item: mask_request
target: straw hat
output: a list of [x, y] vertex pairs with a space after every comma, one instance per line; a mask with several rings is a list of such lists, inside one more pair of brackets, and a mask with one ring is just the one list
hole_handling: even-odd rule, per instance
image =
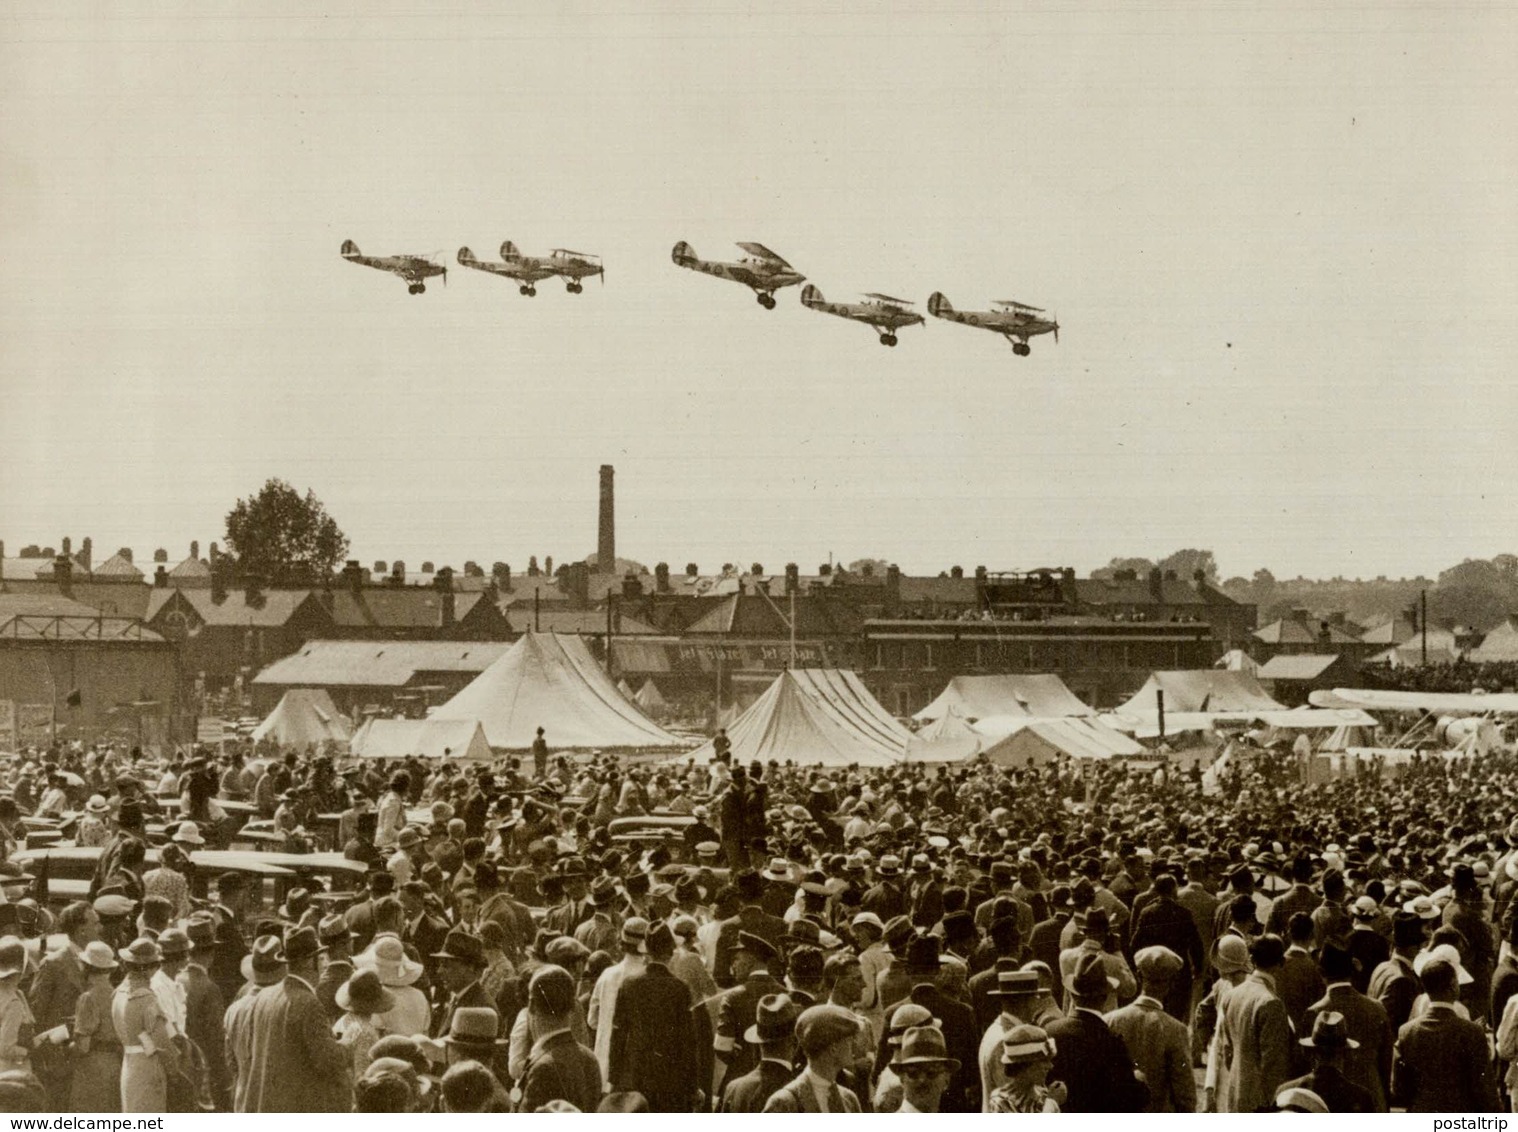
[[424, 966], [406, 956], [404, 946], [398, 937], [388, 934], [377, 936], [366, 950], [353, 958], [355, 968], [369, 968], [375, 970], [385, 987], [412, 986], [424, 972]]

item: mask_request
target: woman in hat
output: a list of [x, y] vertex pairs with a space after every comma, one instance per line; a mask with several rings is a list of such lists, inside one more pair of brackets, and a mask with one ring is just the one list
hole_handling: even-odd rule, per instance
[[113, 1028], [124, 1053], [120, 1085], [121, 1109], [123, 1113], [161, 1113], [166, 1110], [168, 1073], [178, 1071], [179, 1054], [165, 1016], [151, 985], [152, 977], [161, 964], [161, 952], [156, 942], [144, 936], [117, 953], [126, 970], [126, 977], [116, 989], [111, 1005]]
[[111, 840], [111, 833], [106, 821], [111, 808], [103, 795], [95, 794], [89, 798], [75, 834], [75, 846], [83, 848], [103, 847]]
[[177, 921], [188, 917], [190, 910], [190, 898], [188, 881], [189, 859], [179, 844], [171, 842], [160, 849], [160, 866], [148, 872], [143, 877], [144, 896], [159, 896], [169, 901], [171, 910], [170, 919]]
[[1044, 1030], [1034, 1025], [1019, 1024], [1008, 1030], [1003, 1040], [1002, 1060], [1007, 1082], [992, 1092], [988, 1100], [987, 1111], [995, 1113], [1060, 1113], [1060, 1106], [1048, 1085], [1048, 1075], [1053, 1066], [1053, 1045]]
[[369, 1065], [372, 1048], [382, 1035], [376, 1018], [393, 1009], [396, 1003], [395, 996], [383, 986], [375, 969], [365, 968], [356, 971], [336, 993], [336, 1002], [345, 1012], [333, 1026], [334, 1037], [351, 1053], [355, 1078], [361, 1077]]
[[112, 999], [114, 991], [110, 979], [119, 966], [108, 943], [96, 940], [86, 944], [80, 956], [86, 976], [86, 988], [77, 998], [73, 1034], [76, 1057], [70, 1091], [69, 1108], [77, 1112], [119, 1112], [121, 1103], [122, 1047], [112, 1024]]
[[30, 1050], [35, 1028], [34, 1018], [26, 999], [21, 993], [19, 984], [26, 965], [25, 949], [20, 937], [7, 935], [0, 939], [0, 1071], [15, 1070], [29, 1074], [31, 1070]]
[[354, 957], [355, 971], [369, 969], [375, 972], [381, 984], [392, 996], [394, 1003], [388, 1010], [381, 1012], [375, 1020], [377, 1028], [383, 1033], [410, 1035], [427, 1033], [431, 1022], [431, 1007], [425, 994], [414, 985], [423, 973], [423, 965], [407, 956], [402, 940], [392, 934], [379, 934], [365, 951]]

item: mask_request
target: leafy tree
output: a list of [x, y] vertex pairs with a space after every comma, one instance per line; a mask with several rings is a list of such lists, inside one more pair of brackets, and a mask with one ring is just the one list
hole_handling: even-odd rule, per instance
[[1106, 566], [1090, 571], [1092, 579], [1111, 580], [1121, 571], [1131, 570], [1140, 578], [1145, 578], [1156, 565], [1152, 560], [1140, 557], [1114, 557]]
[[877, 576], [885, 576], [890, 564], [888, 560], [881, 558], [863, 558], [848, 564], [848, 572], [866, 577]]
[[257, 494], [239, 500], [225, 518], [226, 543], [241, 574], [262, 576], [270, 586], [308, 584], [333, 572], [348, 552], [349, 541], [310, 489], [303, 496], [286, 481], [272, 477]]
[[1199, 549], [1181, 549], [1162, 559], [1157, 564], [1158, 568], [1167, 572], [1173, 571], [1178, 579], [1190, 580], [1199, 570], [1208, 581], [1215, 581], [1218, 576], [1217, 564], [1212, 551]]

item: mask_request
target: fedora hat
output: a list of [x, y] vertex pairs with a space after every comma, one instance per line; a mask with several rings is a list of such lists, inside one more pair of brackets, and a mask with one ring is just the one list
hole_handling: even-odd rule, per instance
[[599, 908], [613, 903], [617, 896], [616, 882], [611, 876], [600, 876], [590, 885], [589, 900]]
[[88, 943], [81, 954], [81, 960], [86, 966], [96, 970], [108, 971], [117, 969], [119, 965], [109, 945], [100, 940], [95, 940]]
[[779, 958], [779, 950], [761, 936], [744, 931], [739, 931], [735, 949], [747, 952], [755, 956], [762, 964], [773, 963]]
[[893, 854], [885, 854], [880, 859], [876, 867], [878, 874], [882, 876], [891, 877], [899, 875], [902, 869], [901, 859]]
[[152, 939], [140, 936], [125, 948], [118, 951], [119, 959], [129, 966], [144, 967], [158, 965], [162, 960], [162, 954], [157, 943]]
[[244, 980], [258, 986], [265, 986], [281, 980], [286, 972], [286, 964], [281, 940], [276, 935], [264, 935], [255, 939], [251, 952], [242, 959], [240, 967]]
[[287, 931], [284, 940], [284, 949], [286, 961], [292, 963], [314, 956], [319, 952], [320, 946], [316, 931], [313, 927], [299, 927]]
[[165, 959], [172, 959], [182, 957], [189, 954], [191, 943], [188, 934], [182, 929], [175, 927], [171, 927], [160, 932], [157, 941], [161, 956]]
[[750, 1044], [760, 1044], [782, 1040], [794, 1035], [796, 1021], [801, 1013], [801, 1008], [785, 993], [765, 995], [756, 1005], [756, 1022], [747, 1028], [743, 1039]]
[[26, 964], [25, 947], [19, 937], [9, 935], [0, 940], [0, 979], [18, 976], [25, 970]]
[[1119, 987], [1119, 980], [1108, 976], [1100, 954], [1093, 951], [1083, 951], [1078, 956], [1074, 968], [1064, 979], [1064, 985], [1069, 992], [1080, 997], [1104, 996]]
[[1348, 1036], [1345, 1018], [1341, 1013], [1333, 1011], [1324, 1011], [1315, 1017], [1310, 1036], [1300, 1039], [1299, 1044], [1305, 1047], [1326, 1049], [1359, 1048], [1360, 1042]]
[[909, 972], [929, 972], [938, 970], [942, 967], [940, 939], [930, 935], [921, 935], [912, 939], [907, 946], [906, 967]]
[[489, 1007], [460, 1007], [454, 1010], [447, 1035], [441, 1039], [444, 1044], [478, 1049], [506, 1045], [507, 1041], [498, 1037], [500, 1021], [496, 1011]]
[[407, 986], [414, 984], [424, 971], [423, 965], [407, 957], [402, 941], [396, 935], [384, 934], [376, 937], [368, 948], [354, 959], [355, 967], [368, 967], [374, 969], [379, 976], [382, 984], [388, 987]]
[[419, 830], [411, 826], [407, 826], [400, 831], [397, 838], [397, 844], [400, 849], [409, 849], [422, 844], [424, 840]]
[[378, 975], [372, 968], [357, 969], [336, 992], [335, 998], [338, 1006], [355, 1014], [362, 1015], [384, 1014], [394, 1007], [396, 999], [381, 983]]
[[338, 914], [330, 914], [322, 917], [317, 926], [318, 941], [322, 950], [327, 950], [329, 945], [342, 941], [351, 937], [351, 933], [343, 916]]
[[962, 1062], [948, 1056], [945, 1036], [937, 1026], [923, 1025], [906, 1030], [891, 1064], [894, 1068], [915, 1065], [943, 1065], [951, 1074], [959, 1070]]
[[295, 887], [288, 892], [285, 903], [277, 910], [279, 917], [286, 920], [295, 921], [300, 919], [311, 906], [311, 895], [308, 889], [301, 887]]
[[486, 965], [482, 941], [476, 936], [462, 929], [454, 928], [447, 933], [442, 950], [433, 954], [433, 958], [458, 960], [482, 968]]
[[1004, 1066], [1018, 1066], [1041, 1060], [1052, 1060], [1055, 1053], [1055, 1043], [1040, 1026], [1020, 1023], [1004, 1033], [1000, 1060]]

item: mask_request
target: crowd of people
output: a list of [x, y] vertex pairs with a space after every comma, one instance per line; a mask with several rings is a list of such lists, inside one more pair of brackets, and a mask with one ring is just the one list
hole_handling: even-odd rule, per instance
[[[13, 1111], [655, 1111], [684, 1112], [1503, 1111], [1518, 1092], [1517, 758], [1508, 753], [1461, 759], [1419, 758], [1393, 771], [1310, 786], [1296, 781], [1291, 760], [1261, 756], [1232, 766], [1223, 788], [1114, 763], [871, 769], [739, 764], [721, 736], [713, 764], [638, 765], [610, 757], [392, 764], [291, 753], [265, 761], [239, 749], [161, 766], [135, 752], [65, 747], [20, 758], [0, 773], [0, 1105]], [[365, 871], [355, 891], [327, 891], [313, 882], [272, 895], [245, 871], [207, 872], [195, 857], [230, 835], [229, 801], [251, 802], [294, 837], [324, 838]], [[27, 833], [50, 823], [99, 854], [87, 897], [58, 907], [36, 893]], [[339, 814], [334, 834], [316, 833], [319, 813]]]

